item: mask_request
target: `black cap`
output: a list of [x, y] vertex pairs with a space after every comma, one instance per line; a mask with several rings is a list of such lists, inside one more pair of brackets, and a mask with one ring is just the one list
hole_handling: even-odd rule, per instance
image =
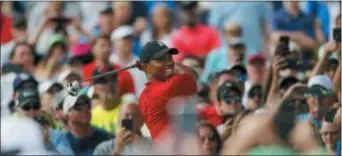
[[217, 90], [217, 91], [216, 95], [218, 100], [221, 99], [223, 98], [221, 97], [224, 97], [228, 95], [229, 91], [229, 90], [233, 90], [237, 91], [241, 96], [242, 92], [239, 86], [239, 85], [234, 82], [230, 81], [226, 81], [222, 84], [221, 84]]
[[262, 96], [262, 90], [263, 92], [262, 87], [261, 85], [253, 85], [250, 90], [249, 89], [248, 96], [249, 98], [253, 97], [257, 94], [259, 94], [259, 96]]
[[281, 80], [279, 84], [279, 88], [281, 89], [285, 89], [286, 90], [291, 86], [296, 83], [300, 81], [295, 77], [291, 76], [287, 77], [286, 77]]
[[[232, 66], [228, 71], [229, 74], [235, 77], [241, 81], [246, 81], [247, 77], [247, 72], [246, 68], [242, 65], [241, 64], [237, 64], [237, 65]], [[237, 74], [236, 72], [240, 72], [242, 74]]]
[[18, 98], [17, 96], [17, 101], [16, 106], [20, 106], [19, 107], [26, 105], [32, 105], [39, 104], [40, 106], [40, 98], [38, 89], [32, 88], [26, 88], [22, 90], [19, 93]]
[[197, 7], [198, 6], [198, 2], [196, 1], [180, 1], [180, 8], [183, 10], [191, 10]]
[[24, 83], [28, 82], [32, 82], [37, 86], [38, 86], [38, 82], [36, 80], [31, 74], [27, 73], [21, 73], [17, 75], [13, 82], [13, 86], [14, 92], [15, 92], [21, 88]]
[[142, 49], [141, 53], [140, 54], [139, 58], [141, 62], [145, 63], [153, 59], [156, 59], [161, 57], [165, 55], [165, 54], [169, 54], [173, 55], [178, 54], [178, 50], [175, 48], [168, 48], [164, 43], [157, 41], [151, 41], [147, 43], [146, 43]]
[[[109, 82], [116, 82], [117, 78], [117, 74], [112, 74], [99, 78], [93, 79], [93, 83], [96, 84], [105, 84]], [[98, 67], [93, 71], [92, 76], [94, 77], [104, 73], [109, 72], [114, 70], [113, 67], [109, 66], [110, 67]]]

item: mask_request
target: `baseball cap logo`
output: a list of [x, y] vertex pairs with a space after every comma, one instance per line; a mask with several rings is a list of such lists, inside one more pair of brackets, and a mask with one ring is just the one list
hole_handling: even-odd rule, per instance
[[160, 46], [162, 47], [166, 45], [165, 44], [159, 41], [155, 42]]
[[26, 97], [34, 96], [34, 93], [32, 92], [23, 92], [23, 96]]

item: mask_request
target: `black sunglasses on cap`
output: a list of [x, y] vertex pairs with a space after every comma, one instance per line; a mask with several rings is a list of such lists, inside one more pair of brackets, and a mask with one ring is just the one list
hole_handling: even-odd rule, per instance
[[40, 109], [40, 105], [38, 104], [35, 104], [31, 105], [24, 105], [20, 107], [22, 110], [26, 111], [35, 110], [39, 110]]
[[230, 97], [232, 96], [226, 96], [228, 97], [223, 97], [223, 100], [228, 104], [230, 104], [232, 101], [239, 102], [241, 101], [241, 96], [236, 96]]

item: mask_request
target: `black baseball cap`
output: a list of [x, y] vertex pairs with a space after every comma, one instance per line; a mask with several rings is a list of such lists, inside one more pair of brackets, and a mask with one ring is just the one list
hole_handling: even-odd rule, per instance
[[279, 83], [279, 88], [281, 89], [285, 89], [285, 90], [287, 89], [294, 84], [300, 81], [295, 77], [291, 76], [288, 77], [286, 77], [282, 79]]
[[[116, 75], [118, 74], [112, 74], [99, 78], [93, 79], [93, 83], [96, 84], [107, 84], [109, 82], [116, 82], [118, 76]], [[93, 71], [92, 76], [94, 77], [104, 73], [109, 72], [114, 70], [113, 67], [110, 66], [106, 67], [102, 66], [104, 67], [98, 67]]]
[[255, 96], [255, 95], [262, 96], [262, 90], [263, 92], [262, 87], [261, 85], [253, 85], [249, 91], [248, 93], [248, 97], [251, 98]]
[[[233, 66], [228, 70], [228, 72], [231, 76], [232, 75], [241, 81], [245, 81], [247, 78], [247, 72], [246, 68], [242, 65], [241, 64], [237, 64]], [[240, 72], [240, 74], [236, 74], [238, 73]]]
[[147, 43], [146, 43], [142, 49], [141, 53], [140, 54], [139, 58], [141, 62], [146, 63], [149, 61], [153, 59], [156, 59], [166, 55], [167, 54], [175, 55], [178, 54], [178, 50], [175, 48], [168, 48], [164, 43], [157, 41], [151, 41]]
[[38, 89], [34, 88], [24, 88], [24, 89], [19, 91], [19, 94], [17, 98], [16, 106], [21, 107], [27, 105], [34, 105], [38, 104], [40, 107], [40, 98]]
[[238, 84], [234, 82], [230, 81], [226, 81], [218, 87], [216, 94], [218, 100], [224, 98], [222, 97], [226, 97], [228, 94], [230, 90], [234, 90], [238, 92], [238, 94], [240, 94], [241, 96], [242, 92]]

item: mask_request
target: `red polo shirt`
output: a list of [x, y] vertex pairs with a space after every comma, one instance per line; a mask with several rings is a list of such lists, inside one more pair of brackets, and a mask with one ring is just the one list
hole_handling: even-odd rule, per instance
[[222, 125], [223, 118], [218, 114], [213, 105], [210, 106], [203, 109], [199, 110], [199, 115], [203, 121], [204, 120], [205, 120], [209, 122], [214, 126], [216, 127], [220, 125], [221, 123]]
[[221, 43], [220, 42], [219, 34], [218, 33], [214, 28], [201, 24], [200, 24], [195, 27], [190, 29], [190, 28], [186, 26], [182, 26], [174, 35], [172, 39], [172, 46], [178, 49], [179, 50], [179, 54], [174, 56], [175, 62], [180, 61], [184, 56], [188, 55], [197, 56], [201, 58], [204, 58], [208, 53], [214, 49], [219, 47]]
[[162, 82], [163, 81], [152, 81], [147, 83], [145, 88], [141, 95], [139, 100], [140, 110], [144, 120], [151, 134], [153, 140], [155, 141], [158, 136], [166, 129], [167, 131], [170, 124], [170, 117], [166, 109], [168, 101], [172, 98], [176, 97], [185, 96], [189, 96], [195, 94], [197, 90], [196, 81], [190, 74], [178, 74], [173, 76], [166, 81]]
[[1, 27], [0, 25], [1, 31], [1, 44], [4, 44], [12, 40], [13, 38], [12, 32], [11, 30], [12, 26], [12, 22], [11, 18], [6, 16], [2, 14], [0, 14], [0, 21]]
[[[134, 93], [135, 91], [134, 82], [130, 74], [126, 71], [122, 71], [118, 73], [118, 78], [119, 94], [121, 96], [127, 93]], [[92, 62], [88, 64], [83, 66], [82, 71], [83, 69], [84, 78], [86, 79], [92, 77], [92, 74], [94, 70], [95, 70], [97, 66], [95, 61]], [[113, 69], [115, 70], [120, 68], [120, 66], [113, 64], [112, 64]]]

